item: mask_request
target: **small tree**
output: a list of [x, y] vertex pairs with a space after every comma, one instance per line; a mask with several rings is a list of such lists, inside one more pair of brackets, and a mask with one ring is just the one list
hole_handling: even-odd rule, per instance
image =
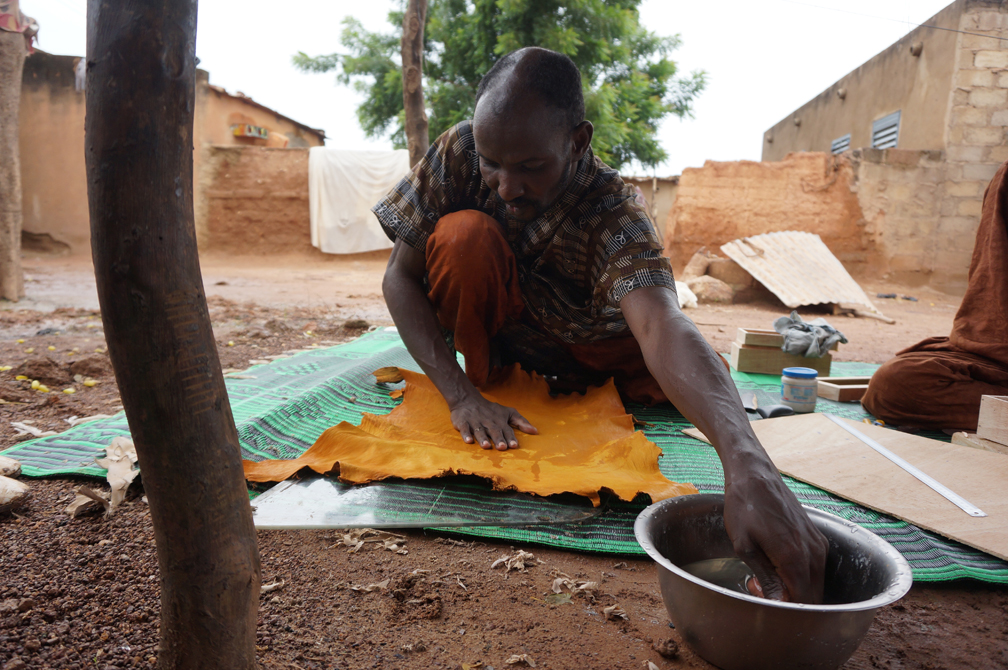
[[[608, 165], [618, 168], [635, 159], [645, 166], [657, 165], [668, 157], [657, 138], [658, 123], [670, 114], [682, 117], [692, 116], [692, 103], [705, 86], [707, 74], [698, 70], [687, 76], [677, 76], [677, 66], [668, 56], [681, 44], [678, 36], [661, 37], [641, 27], [637, 8], [641, 0], [430, 0], [424, 44], [424, 91], [429, 119], [429, 136], [432, 140], [460, 120], [471, 118], [475, 105], [475, 92], [481, 78], [499, 57], [522, 46], [541, 46], [567, 54], [578, 65], [583, 77], [587, 117], [595, 127], [593, 149]], [[353, 85], [367, 96], [356, 112], [361, 125], [369, 137], [378, 137], [390, 132], [396, 148], [405, 148], [402, 78], [399, 35], [367, 32], [356, 19], [347, 18], [340, 42], [347, 52], [311, 57], [301, 51], [293, 57], [294, 65], [307, 72], [337, 71], [340, 84]], [[402, 27], [403, 12], [390, 12], [389, 22]]]
[[426, 153], [429, 146], [429, 127], [426, 113], [422, 82], [424, 30], [428, 5], [427, 0], [409, 0], [404, 17], [401, 44], [402, 69], [405, 73], [403, 91], [404, 115], [404, 126], [411, 167], [419, 162]]

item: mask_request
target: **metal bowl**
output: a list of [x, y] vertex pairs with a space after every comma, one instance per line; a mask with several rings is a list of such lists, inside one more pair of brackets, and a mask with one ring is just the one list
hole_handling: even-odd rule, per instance
[[824, 604], [812, 605], [767, 600], [717, 586], [679, 568], [700, 560], [736, 557], [723, 521], [724, 495], [703, 494], [666, 499], [643, 510], [635, 522], [636, 539], [658, 566], [660, 590], [670, 619], [684, 640], [705, 660], [725, 670], [798, 669], [832, 670], [843, 664], [858, 647], [880, 608], [905, 596], [912, 583], [911, 569], [905, 559], [887, 542], [856, 524], [811, 508], [805, 508], [814, 525], [829, 539]]

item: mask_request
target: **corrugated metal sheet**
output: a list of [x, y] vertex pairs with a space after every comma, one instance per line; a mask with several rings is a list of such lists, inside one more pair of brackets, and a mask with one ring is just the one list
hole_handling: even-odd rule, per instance
[[870, 312], [879, 313], [866, 294], [817, 235], [805, 232], [788, 231], [771, 233], [735, 240], [721, 246], [721, 250], [773, 293], [790, 308], [818, 304], [840, 304], [846, 307], [859, 306]]

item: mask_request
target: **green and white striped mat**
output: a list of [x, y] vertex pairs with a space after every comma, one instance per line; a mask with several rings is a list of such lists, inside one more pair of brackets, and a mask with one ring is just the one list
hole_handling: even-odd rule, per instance
[[[306, 450], [325, 429], [343, 420], [359, 424], [363, 413], [385, 414], [399, 402], [390, 398], [386, 388], [377, 386], [371, 373], [381, 367], [393, 365], [417, 370], [394, 329], [385, 329], [335, 347], [312, 350], [252, 368], [226, 383], [245, 459], [295, 458]], [[891, 542], [909, 561], [918, 582], [934, 582], [965, 578], [1008, 584], [1008, 563], [996, 558], [847, 501], [806, 484], [785, 478], [801, 502], [864, 526]], [[594, 519], [575, 524], [530, 526], [521, 528], [485, 526], [450, 529], [457, 534], [586, 551], [619, 554], [643, 554], [633, 535], [633, 520], [648, 502], [644, 499], [629, 503], [614, 503]], [[26, 476], [83, 475], [105, 477], [94, 461], [113, 437], [130, 434], [124, 414], [84, 424], [54, 436], [23, 442], [2, 453], [21, 461]], [[714, 448], [680, 433], [688, 424], [674, 408], [628, 407], [628, 411], [649, 424], [643, 432], [663, 450], [659, 463], [662, 472], [672, 480], [694, 483], [701, 492], [723, 492], [723, 473]], [[779, 401], [780, 377], [732, 373], [738, 388], [747, 399], [754, 393], [762, 406]], [[446, 491], [440, 503], [457, 500], [459, 506], [471, 506], [475, 494], [483, 505], [492, 509], [496, 501], [492, 491], [461, 481], [456, 492]], [[816, 410], [858, 420], [868, 416], [857, 403], [837, 403], [820, 399]], [[832, 371], [838, 375], [867, 375], [878, 366], [835, 362]], [[409, 484], [402, 486], [402, 501], [386, 495], [384, 504], [411, 507]], [[941, 433], [927, 436], [947, 440]]]

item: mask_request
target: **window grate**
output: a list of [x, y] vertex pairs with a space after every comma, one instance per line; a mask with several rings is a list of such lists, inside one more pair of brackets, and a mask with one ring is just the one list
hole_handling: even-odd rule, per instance
[[831, 142], [831, 150], [832, 154], [838, 154], [848, 150], [850, 148], [851, 134], [849, 133]]
[[893, 148], [897, 147], [899, 131], [901, 112], [897, 111], [873, 122], [872, 127], [872, 147], [880, 149]]

